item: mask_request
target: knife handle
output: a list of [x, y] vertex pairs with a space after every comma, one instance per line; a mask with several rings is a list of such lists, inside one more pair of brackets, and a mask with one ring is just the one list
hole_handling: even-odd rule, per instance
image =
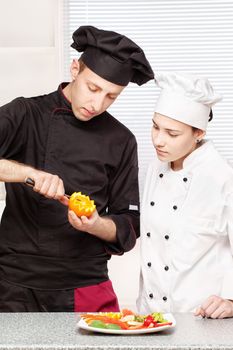
[[25, 182], [26, 184], [32, 187], [36, 186], [35, 185], [35, 181], [33, 179], [29, 178], [27, 178]]
[[[29, 178], [27, 178], [25, 182], [28, 186], [34, 187], [35, 185], [35, 181], [33, 179]], [[70, 197], [70, 195], [66, 194], [63, 195], [69, 199]]]

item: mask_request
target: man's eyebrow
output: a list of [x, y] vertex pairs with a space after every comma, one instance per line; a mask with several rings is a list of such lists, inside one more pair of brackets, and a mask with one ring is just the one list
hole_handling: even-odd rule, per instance
[[87, 83], [93, 85], [98, 88], [100, 89], [100, 86], [93, 82], [94, 81], [89, 81], [88, 79]]
[[[97, 89], [102, 90], [102, 86], [101, 88], [97, 83], [87, 80], [87, 83], [92, 85], [97, 88]], [[120, 94], [120, 92], [110, 92], [107, 94], [112, 95], [115, 97], [118, 97]]]

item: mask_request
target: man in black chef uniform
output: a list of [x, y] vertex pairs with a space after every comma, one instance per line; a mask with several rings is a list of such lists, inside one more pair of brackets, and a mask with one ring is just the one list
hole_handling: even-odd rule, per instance
[[[154, 77], [153, 72], [141, 48], [128, 38], [115, 32], [102, 30], [89, 26], [82, 26], [74, 32], [72, 47], [82, 53], [79, 60], [73, 60], [71, 67], [72, 82], [60, 84], [58, 90], [47, 95], [28, 98], [19, 97], [0, 108], [0, 180], [6, 182], [6, 206], [2, 216], [0, 231], [0, 311], [10, 312], [43, 311], [118, 311], [119, 305], [108, 276], [107, 262], [113, 254], [121, 255], [133, 248], [139, 233], [139, 205], [137, 149], [135, 137], [128, 129], [106, 111], [129, 82], [141, 85]], [[68, 200], [63, 194], [71, 194], [78, 191], [90, 196], [95, 202], [97, 209], [90, 218], [76, 216], [73, 211], [68, 210]], [[30, 177], [35, 183], [33, 189], [24, 183]]]

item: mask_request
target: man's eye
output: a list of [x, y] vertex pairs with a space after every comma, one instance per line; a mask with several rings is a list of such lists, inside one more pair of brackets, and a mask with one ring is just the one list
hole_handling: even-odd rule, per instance
[[89, 90], [93, 92], [97, 91], [96, 87], [88, 86]]
[[109, 97], [111, 100], [115, 100], [116, 98], [116, 96], [113, 96], [109, 95]]
[[179, 135], [177, 134], [170, 134], [169, 132], [169, 136], [173, 137], [177, 137]]

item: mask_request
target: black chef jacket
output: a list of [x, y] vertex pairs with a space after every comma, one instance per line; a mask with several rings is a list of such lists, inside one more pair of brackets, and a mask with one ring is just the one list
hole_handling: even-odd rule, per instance
[[32, 288], [47, 289], [60, 289], [80, 287], [96, 284], [108, 279], [107, 260], [114, 254], [121, 254], [133, 248], [139, 233], [139, 210], [137, 147], [135, 138], [129, 130], [106, 111], [88, 122], [79, 121], [72, 112], [70, 103], [63, 94], [61, 85], [58, 90], [50, 94], [31, 98], [18, 98], [0, 108], [0, 158], [14, 160], [57, 175], [63, 180], [66, 193], [71, 194], [78, 191], [90, 196], [95, 202], [100, 216], [109, 215], [117, 226], [117, 244], [109, 243], [85, 232], [78, 231], [69, 224], [67, 216], [67, 208], [58, 201], [46, 198], [22, 183], [6, 183], [6, 207], [3, 213], [0, 229], [0, 277], [12, 282]]

